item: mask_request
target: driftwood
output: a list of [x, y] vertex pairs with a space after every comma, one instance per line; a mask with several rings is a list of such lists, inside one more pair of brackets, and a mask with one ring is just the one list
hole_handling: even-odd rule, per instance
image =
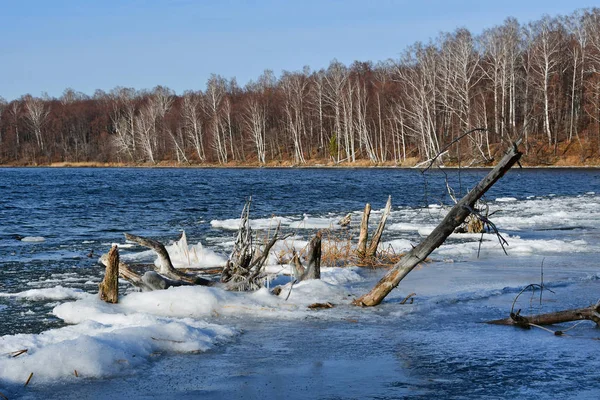
[[520, 158], [522, 154], [516, 149], [520, 142], [512, 145], [497, 166], [451, 209], [443, 220], [426, 239], [402, 257], [398, 263], [381, 279], [371, 291], [355, 301], [355, 305], [368, 306], [376, 306], [398, 285], [401, 280], [430, 254], [434, 250], [439, 247], [454, 230], [463, 223], [470, 214], [477, 200], [481, 198]]
[[111, 257], [111, 253], [105, 254], [100, 258], [100, 262], [106, 266], [107, 271], [112, 270], [115, 277], [115, 283], [117, 276], [126, 280], [136, 287], [144, 291], [149, 291], [166, 289], [170, 287], [192, 285], [212, 286], [215, 282], [201, 277], [188, 275], [174, 268], [171, 261], [168, 253], [164, 245], [158, 241], [126, 233], [125, 234], [126, 239], [152, 249], [156, 252], [160, 260], [160, 267], [153, 266], [157, 271], [148, 271], [141, 275], [135, 271], [126, 264], [118, 260], [118, 253], [116, 261]]
[[118, 248], [115, 244], [109, 252], [106, 259], [107, 259], [104, 279], [99, 285], [99, 295], [101, 300], [110, 303], [118, 303], [118, 286], [119, 264], [119, 257]]
[[308, 248], [308, 266], [305, 268], [302, 264], [299, 256], [295, 251], [291, 263], [292, 271], [295, 282], [312, 279], [320, 279], [320, 271], [322, 248], [322, 234], [320, 230], [310, 242]]
[[232, 252], [221, 274], [221, 282], [225, 283], [236, 279], [235, 277], [239, 275], [246, 276], [249, 265], [254, 255], [254, 249], [252, 243], [252, 231], [249, 220], [250, 207], [252, 199], [251, 196], [245, 204], [241, 216], [241, 220]]
[[253, 242], [252, 229], [250, 225], [250, 208], [252, 199], [250, 197], [246, 202], [241, 215], [241, 221], [232, 252], [222, 272], [220, 281], [225, 284], [225, 288], [229, 290], [249, 290], [261, 287], [264, 276], [262, 273], [264, 265], [267, 262], [270, 251], [277, 241], [289, 237], [289, 235], [280, 236], [280, 225], [278, 225], [272, 237], [264, 246], [261, 251]]
[[486, 322], [489, 324], [515, 326], [523, 328], [529, 328], [535, 325], [550, 325], [583, 320], [589, 320], [594, 322], [600, 326], [600, 300], [596, 305], [585, 308], [566, 310], [550, 313], [528, 316], [521, 316], [519, 312], [511, 313], [509, 318], [490, 321]]
[[[193, 285], [193, 283], [181, 280], [173, 280], [165, 277], [154, 271], [148, 271], [141, 275], [136, 272], [123, 262], [119, 262], [119, 277], [126, 280], [136, 287], [144, 291], [149, 291], [166, 289], [173, 286], [178, 286]], [[101, 256], [100, 261], [103, 265], [108, 266], [108, 253]], [[208, 281], [208, 285], [212, 285], [212, 281]]]
[[[260, 254], [256, 249], [251, 250], [251, 254], [255, 255], [249, 263], [247, 267], [239, 266], [230, 266], [230, 276], [226, 283], [226, 288], [229, 290], [249, 290], [261, 287], [264, 276], [262, 274], [263, 268], [268, 258], [270, 250], [278, 240], [282, 240], [289, 236], [279, 237], [279, 225], [270, 241], [266, 243]], [[223, 283], [223, 274], [221, 280]]]
[[213, 284], [213, 282], [204, 278], [188, 275], [174, 268], [169, 255], [164, 245], [158, 241], [126, 233], [124, 234], [125, 238], [130, 241], [132, 241], [146, 247], [153, 249], [159, 257], [160, 265], [156, 272], [169, 281], [168, 286], [179, 286], [189, 284], [209, 286]]
[[348, 213], [345, 217], [341, 218], [338, 223], [341, 227], [346, 227], [350, 225], [352, 218], [352, 213]]

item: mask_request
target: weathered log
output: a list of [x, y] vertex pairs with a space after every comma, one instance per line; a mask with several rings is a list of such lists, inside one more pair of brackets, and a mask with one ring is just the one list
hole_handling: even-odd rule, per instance
[[381, 239], [385, 226], [388, 217], [391, 211], [391, 205], [392, 207], [391, 198], [391, 194], [388, 198], [385, 208], [382, 215], [378, 226], [372, 238], [367, 250], [366, 249], [365, 257], [373, 257], [376, 255], [377, 249]]
[[589, 320], [593, 321], [600, 326], [600, 302], [595, 305], [585, 308], [566, 310], [550, 313], [528, 316], [522, 316], [518, 313], [511, 313], [510, 317], [503, 319], [487, 321], [488, 324], [515, 326], [525, 328], [529, 328], [533, 325], [550, 325], [583, 320]]
[[[146, 271], [142, 276], [133, 270], [125, 263], [120, 261], [119, 264], [119, 277], [126, 280], [136, 287], [144, 291], [149, 291], [166, 289], [170, 287], [193, 285], [195, 283], [183, 280], [173, 280], [165, 277], [159, 274], [155, 271]], [[101, 256], [100, 261], [103, 265], [108, 266], [108, 253]], [[215, 283], [209, 280], [207, 286], [211, 286]]]
[[[156, 252], [159, 258], [160, 262], [157, 272], [161, 275], [174, 282], [179, 281], [183, 281], [191, 284], [209, 286], [213, 285], [215, 283], [207, 279], [195, 276], [190, 276], [174, 268], [169, 255], [164, 245], [158, 241], [126, 233], [124, 234], [126, 239], [152, 249]], [[182, 286], [185, 283], [181, 283]]]
[[158, 241], [151, 239], [142, 237], [127, 233], [124, 233], [125, 238], [130, 241], [137, 243], [142, 246], [152, 249], [156, 252], [160, 260], [159, 273], [166, 276], [176, 277], [178, 274], [176, 270], [173, 266], [169, 255], [164, 245]]
[[99, 295], [101, 300], [110, 303], [118, 303], [118, 286], [119, 264], [119, 255], [117, 246], [113, 245], [107, 256], [107, 261], [104, 279], [99, 285]]
[[[128, 281], [134, 286], [139, 288], [143, 291], [148, 291], [155, 290], [154, 288], [150, 287], [143, 281], [142, 276], [135, 272], [136, 271], [131, 270], [129, 266], [121, 261], [119, 261], [119, 277]], [[101, 255], [99, 262], [106, 267], [109, 264], [108, 253]]]
[[322, 239], [322, 233], [319, 231], [311, 241], [309, 245], [309, 253], [310, 255], [309, 259], [308, 266], [304, 272], [301, 276], [299, 280], [300, 281], [312, 279], [320, 279], [320, 269], [321, 261], [322, 245], [321, 247]]
[[381, 279], [371, 291], [355, 301], [355, 305], [368, 306], [374, 306], [379, 304], [394, 288], [398, 286], [399, 282], [434, 250], [439, 247], [454, 230], [469, 216], [476, 201], [488, 191], [520, 158], [522, 154], [517, 149], [519, 142], [513, 144], [499, 163], [466, 195], [452, 208], [443, 220], [426, 239], [402, 257], [398, 263]]
[[170, 279], [159, 274], [155, 271], [147, 271], [141, 278], [144, 285], [151, 290], [162, 290], [167, 289], [171, 287], [186, 286], [193, 285], [191, 282], [182, 280], [176, 280]]
[[368, 237], [368, 228], [369, 218], [371, 210], [371, 206], [368, 202], [365, 206], [361, 222], [360, 228], [359, 239], [357, 247], [357, 254], [360, 258], [364, 258], [366, 253]]

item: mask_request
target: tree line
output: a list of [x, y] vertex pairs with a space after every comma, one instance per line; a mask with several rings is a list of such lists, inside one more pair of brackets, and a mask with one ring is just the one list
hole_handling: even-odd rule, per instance
[[[520, 24], [514, 17], [475, 36], [464, 28], [440, 35], [426, 43], [418, 42], [406, 48], [398, 59], [379, 62], [355, 62], [348, 66], [333, 60], [326, 69], [314, 71], [307, 67], [300, 71], [284, 71], [278, 78], [270, 69], [242, 88], [235, 80], [212, 74], [204, 91], [187, 91], [180, 95], [162, 85], [146, 91], [119, 87], [107, 92], [98, 90], [91, 96], [67, 88], [60, 98], [24, 96], [9, 103], [0, 97], [0, 164], [45, 164], [55, 162], [218, 164], [244, 164], [369, 163], [408, 164], [430, 159], [445, 150], [445, 161], [482, 164], [491, 163], [504, 142], [522, 136], [530, 163], [550, 163], [568, 153], [577, 155], [581, 162], [600, 156], [600, 8], [577, 10], [569, 16], [545, 17], [527, 24]], [[476, 127], [484, 128], [457, 142], [459, 135]]]

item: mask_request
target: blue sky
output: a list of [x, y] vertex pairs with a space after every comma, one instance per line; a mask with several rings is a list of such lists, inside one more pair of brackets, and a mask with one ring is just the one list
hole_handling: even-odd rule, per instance
[[501, 23], [507, 16], [514, 16], [522, 23], [537, 19], [543, 15], [569, 14], [576, 9], [594, 6], [594, 1], [569, 0], [526, 0], [480, 1], [328, 0], [278, 1], [274, 0], [219, 1], [165, 0], [98, 1], [72, 0], [0, 0], [0, 95], [9, 101], [27, 93], [38, 96], [45, 92], [58, 98], [66, 87], [92, 95], [96, 89], [109, 90], [119, 85], [141, 89], [162, 85], [170, 87], [180, 94], [185, 90], [204, 89], [209, 74], [217, 73], [227, 78], [236, 77], [240, 86], [257, 77], [267, 68], [278, 74], [283, 70], [301, 70], [305, 64], [314, 69], [325, 68], [334, 57], [347, 65], [355, 60], [378, 61], [397, 57], [409, 45], [417, 41], [426, 41], [439, 33], [465, 27], [477, 34], [484, 29]]

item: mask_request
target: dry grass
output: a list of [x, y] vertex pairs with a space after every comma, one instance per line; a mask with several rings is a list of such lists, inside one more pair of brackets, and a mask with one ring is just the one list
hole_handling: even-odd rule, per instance
[[[321, 265], [325, 267], [340, 267], [357, 266], [373, 268], [388, 268], [392, 266], [400, 260], [404, 253], [396, 253], [391, 246], [385, 249], [380, 249], [377, 253], [375, 257], [363, 258], [358, 257], [356, 250], [356, 243], [355, 238], [358, 238], [357, 232], [349, 231], [341, 231], [328, 229], [321, 231], [322, 235], [322, 242]], [[289, 251], [283, 255], [278, 257], [289, 262], [293, 256], [293, 252]], [[301, 256], [308, 252], [308, 245], [297, 253]]]

